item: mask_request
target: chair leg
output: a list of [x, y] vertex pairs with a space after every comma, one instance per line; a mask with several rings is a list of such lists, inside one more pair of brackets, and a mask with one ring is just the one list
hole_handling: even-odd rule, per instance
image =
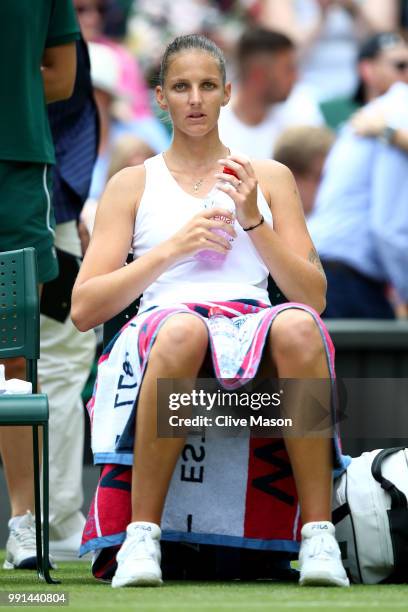
[[37, 567], [38, 577], [43, 578], [43, 564], [42, 545], [41, 522], [41, 503], [40, 480], [39, 452], [38, 431], [38, 426], [33, 424], [33, 457], [34, 479], [34, 494], [35, 512], [36, 534], [36, 545]]
[[[53, 579], [49, 573], [49, 462], [48, 439], [48, 423], [43, 423], [43, 459], [42, 463], [43, 479], [43, 513], [41, 512], [41, 499], [40, 476], [39, 454], [38, 425], [33, 426], [33, 451], [34, 473], [35, 515], [36, 525], [36, 541], [37, 569], [38, 577], [50, 584], [59, 584], [59, 581]], [[43, 515], [43, 531], [41, 528], [41, 517]]]
[[54, 584], [60, 584], [60, 581], [52, 578], [49, 573], [50, 566], [49, 565], [49, 445], [48, 422], [43, 424], [43, 545], [44, 554], [43, 561], [43, 576], [47, 583]]

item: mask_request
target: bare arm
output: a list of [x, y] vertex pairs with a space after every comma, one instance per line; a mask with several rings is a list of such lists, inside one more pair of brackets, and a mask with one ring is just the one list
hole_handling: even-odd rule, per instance
[[[380, 137], [384, 132], [387, 126], [387, 122], [384, 115], [380, 110], [370, 109], [362, 109], [355, 114], [352, 118], [351, 123], [356, 133], [361, 136], [372, 137]], [[399, 148], [404, 151], [408, 152], [408, 129], [403, 129], [399, 128], [394, 131], [390, 140], [390, 144]]]
[[[110, 319], [129, 305], [151, 284], [174, 263], [204, 248], [208, 248], [225, 254], [229, 248], [229, 242], [209, 230], [216, 228], [222, 229], [232, 235], [236, 235], [230, 224], [209, 219], [217, 213], [217, 209], [208, 210], [196, 215], [175, 234], [126, 266], [124, 265], [131, 245], [137, 206], [144, 187], [144, 166], [139, 166], [121, 171], [110, 180], [99, 205], [93, 234], [73, 290], [71, 314], [73, 322], [83, 332]], [[226, 211], [218, 210], [219, 215]]]
[[[273, 228], [266, 222], [247, 233], [276, 283], [289, 300], [303, 303], [311, 306], [321, 313], [325, 309], [326, 280], [322, 266], [307, 229], [300, 199], [294, 178], [288, 168], [277, 162], [269, 160], [248, 164], [241, 157], [239, 176], [243, 182], [236, 193], [227, 192], [233, 197], [237, 208], [237, 218], [242, 227], [250, 227], [259, 223], [260, 215], [257, 205], [256, 191], [258, 181], [271, 207], [273, 218]], [[237, 172], [239, 156], [234, 155], [224, 161]], [[228, 182], [234, 185], [234, 178], [230, 178]]]
[[265, 224], [258, 229], [249, 233], [254, 244], [267, 266], [276, 283], [289, 300], [303, 303], [312, 306], [319, 314], [325, 309], [326, 279], [319, 257], [308, 232], [305, 221], [301, 202], [295, 181], [292, 174], [286, 167], [281, 165], [271, 168], [272, 164], [268, 163], [268, 168], [260, 174], [260, 185], [264, 184], [270, 195], [273, 218], [273, 229]]
[[[157, 277], [164, 268], [165, 254], [161, 252], [152, 252], [142, 259], [127, 266], [124, 265], [131, 246], [136, 206], [143, 190], [144, 172], [142, 167], [127, 169], [114, 176], [109, 182], [98, 207], [93, 234], [73, 290], [72, 299], [72, 320], [82, 332], [108, 320], [125, 308], [140, 295], [145, 287]], [[147, 284], [142, 283], [143, 278]]]
[[41, 68], [46, 99], [48, 104], [49, 103], [69, 98], [72, 94], [75, 82], [76, 70], [76, 48], [75, 41], [64, 45], [46, 48], [43, 55]]
[[391, 31], [398, 28], [398, 0], [366, 0], [362, 3], [358, 0], [316, 0], [320, 6], [320, 13], [318, 18], [308, 26], [304, 26], [297, 16], [293, 0], [261, 0], [260, 22], [265, 27], [284, 32], [305, 50], [316, 40], [324, 23], [327, 11], [331, 5], [339, 5], [346, 9], [357, 22], [359, 27], [363, 28], [366, 36], [371, 32]]

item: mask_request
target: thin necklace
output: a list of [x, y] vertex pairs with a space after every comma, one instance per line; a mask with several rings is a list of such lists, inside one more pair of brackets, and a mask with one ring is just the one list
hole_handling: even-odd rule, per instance
[[[200, 177], [193, 185], [193, 187], [192, 187], [195, 194], [199, 191], [204, 182], [205, 178], [204, 177]], [[228, 147], [228, 154], [230, 154], [230, 150]], [[164, 153], [163, 156], [164, 158]]]
[[194, 183], [193, 188], [194, 193], [197, 193], [202, 185], [204, 181], [204, 178], [200, 178]]

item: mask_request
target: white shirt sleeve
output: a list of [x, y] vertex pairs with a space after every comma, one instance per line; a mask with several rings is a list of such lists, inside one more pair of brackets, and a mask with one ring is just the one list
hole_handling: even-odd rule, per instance
[[408, 129], [408, 84], [397, 82], [389, 89], [387, 93], [382, 96], [372, 103], [373, 109], [380, 109], [386, 119], [387, 124], [397, 129]]
[[280, 124], [281, 129], [296, 125], [324, 125], [325, 123], [317, 101], [308, 87], [304, 85], [296, 85], [293, 89], [287, 100], [279, 105], [276, 111], [276, 117]]
[[377, 253], [390, 281], [404, 300], [408, 300], [408, 158], [408, 154], [394, 147], [378, 143], [378, 149], [373, 161], [371, 191], [371, 227]]

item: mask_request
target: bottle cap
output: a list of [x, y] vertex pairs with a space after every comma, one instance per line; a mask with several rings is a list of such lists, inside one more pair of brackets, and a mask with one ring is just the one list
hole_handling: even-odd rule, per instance
[[223, 172], [223, 173], [231, 175], [237, 177], [235, 178], [239, 178], [236, 172], [230, 168], [225, 166], [224, 165]]

